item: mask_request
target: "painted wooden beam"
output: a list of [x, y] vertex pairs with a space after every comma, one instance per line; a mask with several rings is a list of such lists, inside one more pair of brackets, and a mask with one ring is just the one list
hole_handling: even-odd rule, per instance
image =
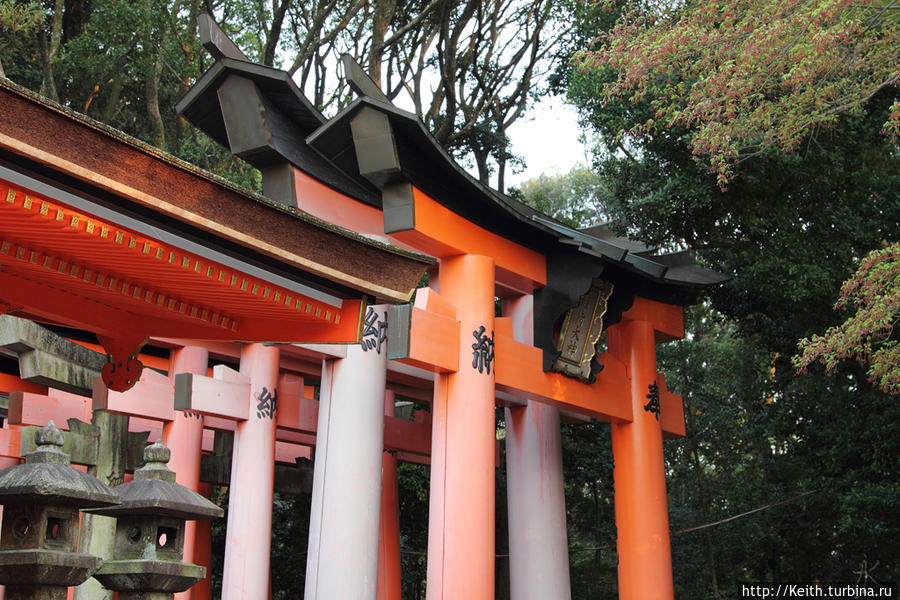
[[448, 373], [457, 371], [459, 366], [460, 323], [456, 319], [430, 312], [408, 305], [390, 306], [389, 316], [388, 345], [389, 358], [401, 361], [413, 366], [440, 373]]
[[[445, 207], [416, 187], [409, 185], [407, 189], [399, 190], [392, 196], [390, 206], [385, 204], [385, 216], [391, 211], [396, 224], [386, 220], [384, 231], [392, 237], [433, 256], [441, 258], [462, 254], [471, 254], [492, 256], [499, 271], [495, 276], [499, 282], [506, 273], [531, 282], [531, 289], [520, 291], [531, 292], [535, 286], [546, 285], [546, 258], [541, 254], [476, 225]], [[410, 229], [404, 223], [413, 225]]]
[[632, 307], [623, 313], [621, 321], [642, 321], [650, 323], [654, 328], [656, 343], [678, 340], [684, 337], [683, 307], [679, 305], [668, 304], [636, 296]]
[[86, 422], [91, 420], [91, 411], [89, 399], [52, 389], [50, 395], [38, 394], [27, 392], [14, 392], [10, 394], [8, 419], [10, 424], [43, 426], [52, 420], [63, 428], [68, 418], [75, 418]]
[[657, 379], [660, 396], [660, 420], [663, 437], [667, 439], [676, 439], [686, 436], [686, 430], [682, 397], [672, 393], [666, 387], [665, 375], [662, 373], [657, 373]]
[[25, 381], [15, 375], [4, 373], [0, 373], [0, 393], [10, 394], [17, 391], [27, 392], [39, 394], [46, 394], [48, 390], [48, 386]]
[[106, 410], [117, 414], [134, 415], [163, 422], [169, 422], [174, 421], [176, 414], [171, 402], [162, 401], [172, 397], [174, 390], [173, 384], [170, 378], [151, 369], [143, 369], [139, 380], [134, 387], [126, 392], [117, 392], [109, 390], [98, 377], [93, 389], [92, 406], [93, 410]]
[[607, 354], [601, 355], [600, 362], [606, 366], [598, 375], [594, 384], [589, 385], [557, 373], [544, 372], [542, 368], [542, 355], [541, 350], [502, 335], [495, 335], [497, 382], [498, 389], [514, 392], [522, 397], [547, 403], [562, 409], [569, 410], [611, 422], [628, 422], [632, 417], [630, 406], [625, 395], [628, 384], [624, 363]]
[[183, 410], [238, 421], [246, 421], [251, 410], [250, 401], [250, 383], [249, 378], [223, 365], [215, 365], [213, 378], [187, 373], [180, 373], [175, 376], [174, 410]]

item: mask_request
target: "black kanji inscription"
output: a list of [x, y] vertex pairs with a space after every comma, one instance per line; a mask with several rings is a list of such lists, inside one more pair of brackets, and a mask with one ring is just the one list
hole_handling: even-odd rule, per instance
[[386, 333], [387, 325], [386, 320], [380, 320], [372, 307], [369, 307], [364, 320], [364, 324], [362, 344], [362, 350], [367, 351], [374, 349], [379, 355], [382, 349], [382, 345], [386, 340]]
[[486, 372], [490, 375], [491, 366], [494, 356], [494, 333], [492, 330], [490, 338], [486, 334], [486, 328], [480, 325], [479, 329], [472, 332], [476, 342], [472, 344], [473, 352], [473, 358], [472, 367], [476, 369], [481, 373]]
[[259, 419], [266, 418], [274, 419], [277, 412], [277, 389], [273, 389], [271, 393], [264, 386], [261, 393], [257, 395], [257, 415]]
[[660, 409], [660, 397], [657, 383], [655, 381], [648, 386], [649, 392], [646, 396], [650, 401], [642, 408], [646, 411], [654, 413], [656, 420], [659, 421]]

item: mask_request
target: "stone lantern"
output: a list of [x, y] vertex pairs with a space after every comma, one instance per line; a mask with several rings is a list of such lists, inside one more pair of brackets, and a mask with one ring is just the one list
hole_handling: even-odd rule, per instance
[[170, 457], [170, 450], [158, 442], [147, 447], [144, 452], [145, 465], [134, 472], [134, 480], [115, 487], [123, 500], [119, 505], [89, 512], [117, 518], [113, 560], [107, 560], [94, 576], [106, 588], [118, 592], [119, 600], [170, 600], [174, 593], [185, 591], [206, 576], [205, 567], [182, 562], [185, 520], [220, 518], [223, 510], [199, 494], [175, 482], [175, 474], [165, 466]]
[[101, 565], [102, 558], [76, 552], [79, 526], [79, 509], [111, 506], [119, 502], [119, 496], [101, 481], [70, 466], [69, 456], [60, 450], [64, 442], [64, 435], [52, 422], [35, 432], [36, 450], [25, 455], [25, 464], [9, 467], [0, 471], [0, 502], [4, 507], [0, 540], [0, 583], [6, 584], [6, 600], [66, 600], [68, 587], [80, 584], [89, 578]]

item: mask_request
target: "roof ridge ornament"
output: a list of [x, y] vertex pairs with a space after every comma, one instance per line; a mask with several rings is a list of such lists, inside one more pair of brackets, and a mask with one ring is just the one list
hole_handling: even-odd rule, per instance
[[357, 95], [370, 98], [379, 102], [393, 106], [393, 104], [380, 88], [378, 84], [362, 67], [351, 55], [346, 53], [341, 56], [341, 62], [344, 69], [345, 78], [348, 84]]
[[225, 58], [230, 58], [248, 62], [252, 62], [247, 56], [229, 37], [220, 27], [209, 13], [201, 13], [197, 18], [198, 31], [200, 40], [203, 47], [217, 60]]

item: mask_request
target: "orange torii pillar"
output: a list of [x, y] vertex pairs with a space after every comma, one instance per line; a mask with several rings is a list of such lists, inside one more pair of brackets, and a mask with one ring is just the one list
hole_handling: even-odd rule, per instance
[[377, 593], [379, 536], [387, 349], [386, 305], [367, 309], [361, 346], [348, 346], [345, 358], [324, 361], [318, 418], [308, 551], [304, 597], [308, 600], [375, 600]]
[[[378, 600], [401, 600], [401, 567], [399, 521], [399, 501], [397, 459], [393, 452], [385, 450], [382, 455], [382, 486], [378, 568]], [[395, 396], [393, 391], [388, 390], [385, 394], [384, 408], [386, 416], [395, 416]]]
[[241, 346], [240, 373], [221, 365], [215, 366], [213, 378], [178, 373], [175, 380], [175, 408], [185, 410], [235, 421], [224, 565], [222, 600], [265, 599], [269, 594], [270, 555], [277, 411], [280, 351], [278, 347], [254, 343]]
[[[200, 491], [200, 465], [202, 453], [203, 421], [202, 415], [181, 411], [175, 411], [174, 420], [163, 423], [162, 442], [171, 450], [171, 458], [167, 466], [176, 473], [176, 482], [194, 491]], [[208, 559], [211, 542], [211, 521], [186, 521], [184, 529], [183, 562], [197, 564], [207, 568], [206, 578], [185, 592], [175, 594], [175, 600], [209, 600], [211, 596], [211, 565], [207, 562], [194, 562], [199, 559]], [[171, 353], [171, 366], [169, 370], [169, 378], [174, 381], [175, 373], [191, 373], [205, 375], [208, 369], [209, 351], [205, 348], [193, 346], [174, 349]], [[198, 544], [202, 550], [197, 552]]]
[[633, 422], [611, 424], [614, 466], [615, 511], [617, 532], [619, 600], [670, 600], [674, 597], [662, 435], [660, 420], [660, 390], [657, 372], [655, 345], [657, 334], [682, 328], [682, 308], [636, 297], [632, 308], [623, 315], [622, 321], [609, 327], [607, 334], [609, 352], [628, 366]]
[[487, 600], [493, 598], [495, 562], [494, 517], [495, 446], [496, 434], [495, 418], [494, 320], [494, 293], [495, 273], [493, 257], [478, 255], [459, 255], [441, 259], [437, 284], [441, 296], [455, 305], [459, 324], [459, 359], [457, 372], [436, 374], [434, 387], [427, 582], [427, 600]]
[[[510, 573], [510, 596], [512, 600], [571, 599], [562, 461], [559, 408], [529, 400], [525, 406], [505, 409], [506, 424], [507, 496], [509, 531]], [[512, 318], [515, 339], [529, 344], [533, 343], [533, 296], [529, 295], [505, 301], [504, 314]]]

